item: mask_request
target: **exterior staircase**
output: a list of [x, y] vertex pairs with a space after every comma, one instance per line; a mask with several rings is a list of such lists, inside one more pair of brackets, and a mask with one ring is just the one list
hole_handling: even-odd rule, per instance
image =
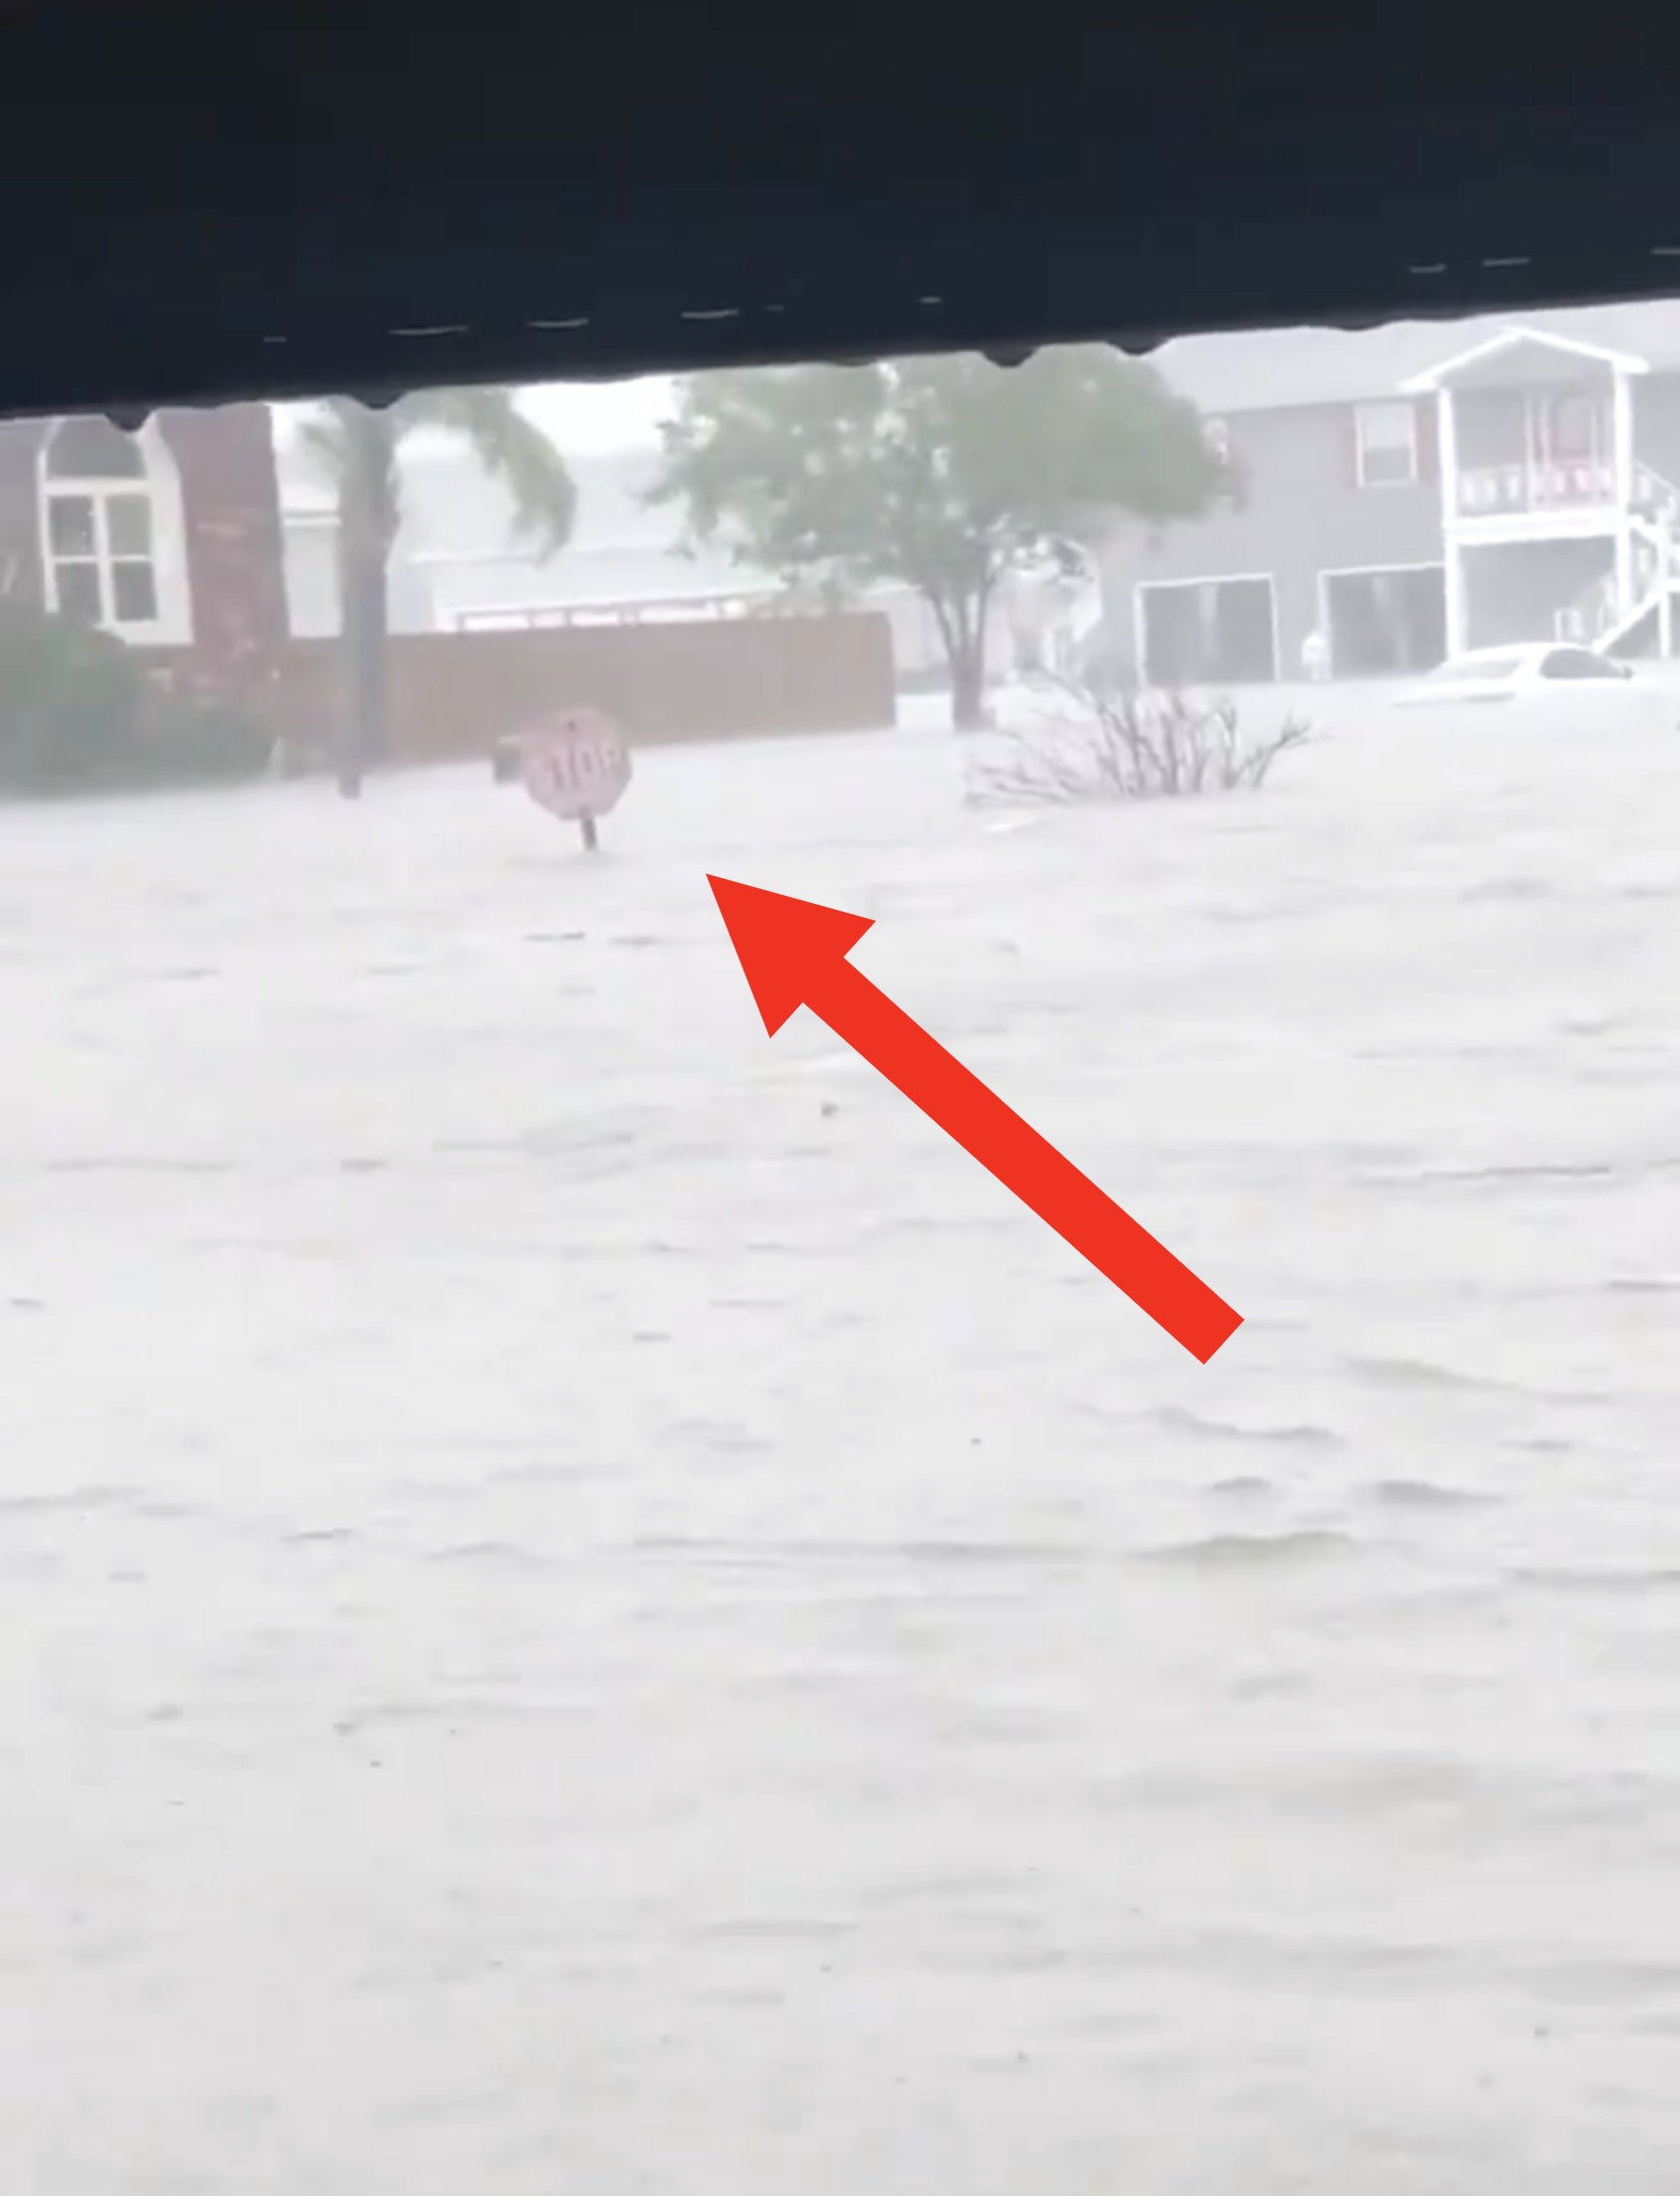
[[1555, 636], [1606, 655], [1624, 653], [1670, 655], [1674, 652], [1676, 592], [1680, 592], [1680, 490], [1645, 464], [1636, 464], [1631, 519], [1632, 550], [1630, 582], [1624, 595], [1618, 571], [1603, 574], [1555, 617]]

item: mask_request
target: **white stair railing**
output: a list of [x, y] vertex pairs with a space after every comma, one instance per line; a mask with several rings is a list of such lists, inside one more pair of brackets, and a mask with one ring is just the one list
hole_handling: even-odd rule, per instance
[[1648, 464], [1636, 460], [1633, 469], [1632, 503], [1635, 516], [1654, 520], [1666, 517], [1671, 523], [1680, 518], [1680, 488]]
[[1680, 583], [1680, 565], [1676, 558], [1676, 543], [1680, 536], [1680, 488], [1643, 461], [1634, 461], [1630, 508], [1633, 537], [1632, 602], [1623, 611], [1619, 607], [1613, 574], [1595, 583], [1558, 616], [1560, 636], [1568, 619], [1571, 638], [1577, 638], [1601, 653], [1607, 653], [1656, 612], [1660, 619], [1672, 590]]

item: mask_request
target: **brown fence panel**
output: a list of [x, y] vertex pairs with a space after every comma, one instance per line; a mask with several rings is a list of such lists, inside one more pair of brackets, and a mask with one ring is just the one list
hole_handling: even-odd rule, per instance
[[[484, 756], [501, 740], [560, 709], [590, 705], [608, 712], [636, 745], [880, 729], [895, 723], [894, 660], [890, 622], [877, 612], [792, 616], [394, 636], [389, 643], [389, 709], [393, 751], [402, 762], [427, 763]], [[341, 662], [336, 642], [312, 640], [290, 643], [273, 714], [288, 737], [307, 747], [325, 747], [340, 716]]]

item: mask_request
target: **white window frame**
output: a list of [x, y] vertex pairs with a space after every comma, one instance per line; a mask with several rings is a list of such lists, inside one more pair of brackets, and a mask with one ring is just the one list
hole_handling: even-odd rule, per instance
[[[1419, 481], [1418, 419], [1415, 401], [1406, 397], [1358, 404], [1355, 408], [1358, 483], [1362, 489], [1415, 488]], [[1376, 451], [1389, 455], [1404, 448], [1407, 463], [1403, 475], [1371, 477], [1368, 461]], [[1403, 416], [1406, 428], [1404, 437], [1376, 440], [1368, 431], [1379, 416], [1392, 423]]]
[[[134, 646], [185, 646], [192, 641], [192, 615], [184, 552], [184, 510], [178, 471], [154, 414], [134, 438], [142, 468], [134, 474], [84, 477], [54, 474], [50, 456], [63, 421], [56, 421], [42, 442], [37, 459], [37, 514], [44, 602], [52, 613], [61, 611], [59, 568], [61, 563], [92, 564], [97, 571], [100, 595], [100, 628]], [[109, 506], [124, 497], [143, 498], [147, 505], [154, 615], [144, 620], [118, 618], [115, 613], [113, 565], [130, 559], [110, 555]], [[94, 548], [90, 557], [67, 557], [55, 552], [52, 537], [52, 507], [56, 502], [86, 500], [93, 508]]]
[[[145, 637], [161, 622], [161, 592], [157, 555], [156, 499], [146, 479], [96, 481], [55, 477], [45, 486], [45, 549], [49, 606], [56, 611], [62, 607], [62, 574], [67, 565], [93, 570], [99, 594], [98, 625], [104, 630], [125, 638]], [[55, 506], [85, 504], [91, 516], [92, 544], [88, 554], [70, 555], [55, 548], [52, 537]], [[143, 566], [150, 579], [152, 615], [142, 619], [119, 617], [116, 607], [116, 567], [128, 564]], [[143, 508], [146, 516], [145, 554], [117, 554], [111, 545], [112, 506], [130, 502]]]

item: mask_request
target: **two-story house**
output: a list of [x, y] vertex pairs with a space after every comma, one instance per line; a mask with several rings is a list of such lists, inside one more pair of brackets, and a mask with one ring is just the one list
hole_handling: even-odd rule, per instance
[[1159, 348], [1152, 362], [1202, 410], [1209, 435], [1232, 454], [1246, 486], [1239, 507], [1159, 532], [1123, 526], [1104, 549], [1105, 649], [1115, 663], [1155, 685], [1233, 683], [1300, 677], [1309, 635], [1322, 634], [1336, 677], [1410, 674], [1468, 647], [1565, 637], [1622, 654], [1674, 652], [1680, 548], [1680, 303], [1544, 312], [1513, 320], [1400, 325], [1365, 331], [1299, 329], [1177, 339]]

